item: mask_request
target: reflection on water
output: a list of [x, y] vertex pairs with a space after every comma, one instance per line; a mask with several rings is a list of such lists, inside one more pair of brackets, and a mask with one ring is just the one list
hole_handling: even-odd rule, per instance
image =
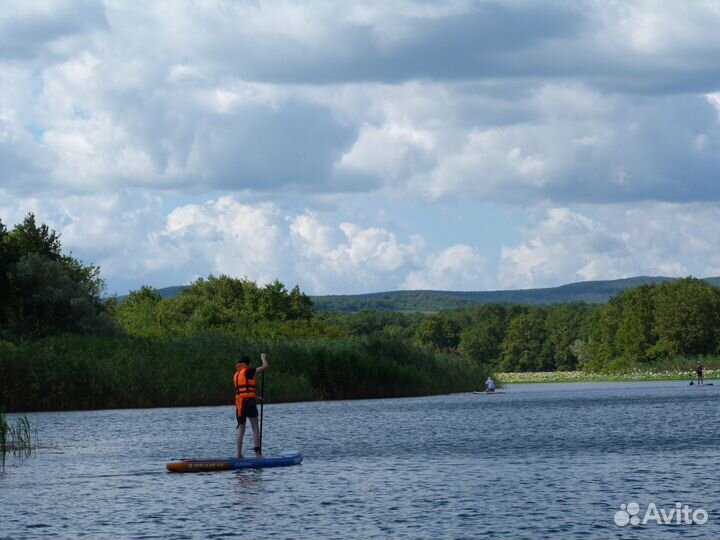
[[[303, 465], [287, 468], [188, 474], [168, 474], [163, 467], [171, 458], [233, 455], [235, 423], [231, 405], [226, 407], [29, 414], [44, 444], [53, 447], [23, 461], [11, 459], [4, 474], [0, 474], [0, 538], [223, 538], [234, 537], [295, 538], [638, 538], [699, 538], [720, 536], [717, 479], [720, 387], [693, 388], [681, 383], [515, 385], [499, 396], [464, 394], [426, 398], [268, 405], [265, 409], [264, 440], [267, 454], [294, 447], [306, 453]], [[673, 509], [676, 501], [709, 512], [706, 525], [616, 525], [614, 515], [630, 502]]]

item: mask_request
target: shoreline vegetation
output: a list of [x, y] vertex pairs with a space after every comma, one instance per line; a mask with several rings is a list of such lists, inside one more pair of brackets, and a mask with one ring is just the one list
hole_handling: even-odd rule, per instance
[[265, 378], [265, 396], [268, 403], [296, 401], [404, 397], [484, 390], [486, 377], [496, 371], [500, 383], [575, 380], [688, 380], [698, 360], [709, 370], [720, 369], [720, 287], [692, 277], [627, 289], [600, 305], [575, 302], [540, 305], [512, 304], [483, 304], [429, 313], [367, 310], [354, 313], [320, 311], [297, 285], [289, 290], [278, 280], [263, 285], [225, 275], [197, 279], [173, 297], [163, 297], [158, 290], [146, 285], [122, 298], [103, 298], [104, 285], [99, 268], [62, 253], [59, 235], [30, 215], [9, 231], [0, 220], [0, 407], [7, 412], [219, 405], [233, 403], [232, 375], [236, 358], [247, 353], [256, 361], [262, 351], [268, 353], [271, 367]]
[[[621, 373], [596, 373], [577, 371], [534, 372], [516, 373], [496, 373], [499, 382], [504, 385], [511, 384], [553, 383], [570, 382], [640, 382], [663, 381], [685, 381], [688, 385], [690, 381], [698, 381], [694, 371], [685, 371], [663, 370], [659, 371], [647, 370], [637, 370]], [[705, 370], [704, 380], [711, 383], [720, 378], [720, 370], [716, 369]]]
[[0, 385], [6, 410], [12, 412], [196, 406], [233, 404], [232, 380], [235, 360], [241, 351], [257, 361], [261, 352], [268, 353], [270, 368], [265, 375], [265, 402], [270, 403], [319, 400], [406, 397], [472, 391], [484, 384], [489, 371], [459, 356], [431, 353], [404, 342], [373, 338], [278, 340], [251, 339], [220, 333], [204, 333], [190, 336], [159, 338], [96, 338], [77, 336], [48, 337], [42, 340], [13, 346], [6, 343], [0, 355]]

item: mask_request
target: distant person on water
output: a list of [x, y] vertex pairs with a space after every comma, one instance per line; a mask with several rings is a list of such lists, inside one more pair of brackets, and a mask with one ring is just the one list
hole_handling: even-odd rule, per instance
[[700, 362], [699, 361], [696, 367], [696, 371], [698, 383], [696, 384], [701, 385], [705, 384], [704, 383], [704, 375], [703, 377], [704, 369], [704, 365]]
[[490, 377], [489, 376], [486, 382], [487, 387], [486, 392], [489, 393], [494, 393], [496, 389], [496, 386], [494, 380]]
[[237, 438], [237, 457], [243, 459], [242, 448], [246, 425], [246, 420], [250, 418], [254, 440], [254, 450], [256, 457], [261, 457], [261, 443], [259, 430], [256, 391], [256, 378], [258, 373], [262, 372], [268, 368], [267, 354], [261, 353], [262, 366], [251, 369], [249, 356], [242, 356], [236, 363], [236, 372], [233, 378], [235, 390], [236, 413], [238, 433]]

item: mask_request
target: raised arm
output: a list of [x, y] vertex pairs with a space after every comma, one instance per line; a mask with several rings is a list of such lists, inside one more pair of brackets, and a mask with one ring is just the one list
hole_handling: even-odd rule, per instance
[[269, 366], [268, 362], [267, 361], [267, 357], [266, 353], [261, 353], [261, 357], [262, 365], [255, 369], [256, 373], [262, 372], [262, 371], [266, 370]]

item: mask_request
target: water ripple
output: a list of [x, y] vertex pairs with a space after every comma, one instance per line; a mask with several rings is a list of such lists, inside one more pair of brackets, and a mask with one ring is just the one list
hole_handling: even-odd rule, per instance
[[[230, 456], [234, 451], [235, 426], [231, 407], [29, 414], [44, 444], [52, 448], [20, 462], [11, 458], [0, 480], [0, 538], [307, 538], [631, 538], [720, 537], [718, 522], [720, 493], [714, 473], [720, 454], [717, 443], [719, 393], [711, 388], [701, 393], [678, 383], [516, 385], [500, 396], [461, 394], [424, 398], [266, 405], [264, 437], [266, 453], [299, 447], [307, 456], [301, 467], [177, 475], [166, 473], [163, 465], [174, 456]], [[707, 510], [711, 520], [703, 526], [649, 525], [618, 527], [613, 518], [624, 503], [672, 508], [676, 502]]]

